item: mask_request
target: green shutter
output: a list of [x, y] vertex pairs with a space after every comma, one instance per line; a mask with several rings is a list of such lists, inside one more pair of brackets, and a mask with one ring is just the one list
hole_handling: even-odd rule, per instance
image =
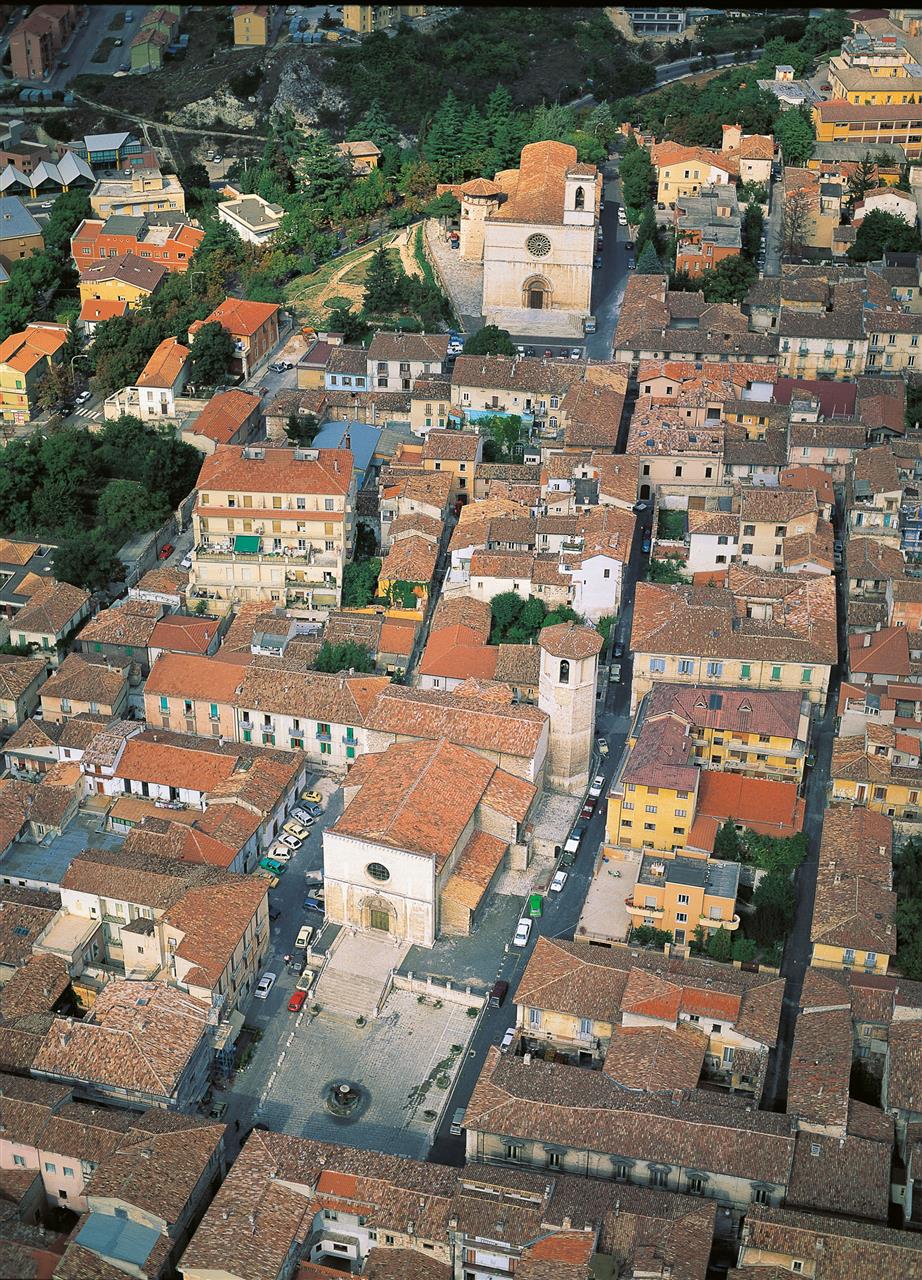
[[751, 678], [751, 664], [742, 664], [741, 667], [740, 678], [746, 680]]

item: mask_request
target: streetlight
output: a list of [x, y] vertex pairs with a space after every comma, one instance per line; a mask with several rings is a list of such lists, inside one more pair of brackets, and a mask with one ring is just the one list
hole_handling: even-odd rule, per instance
[[[201, 268], [197, 268], [195, 269], [189, 269], [187, 274], [191, 277], [197, 275], [205, 275], [206, 273], [205, 269]], [[191, 285], [190, 287], [190, 293], [191, 291]]]

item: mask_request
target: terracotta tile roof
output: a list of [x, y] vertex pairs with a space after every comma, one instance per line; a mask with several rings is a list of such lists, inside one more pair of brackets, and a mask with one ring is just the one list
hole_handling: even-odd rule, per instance
[[197, 482], [199, 492], [271, 494], [312, 494], [345, 495], [349, 489], [352, 477], [352, 455], [347, 449], [316, 449], [317, 458], [296, 459], [297, 449], [260, 447], [263, 458], [246, 457], [245, 446], [223, 445], [204, 458]]
[[890, 1027], [887, 1070], [887, 1086], [884, 1101], [889, 1111], [919, 1111], [922, 1074], [922, 1021], [894, 1021]]
[[565, 444], [567, 448], [585, 446], [595, 448], [613, 447], [617, 444], [625, 398], [624, 390], [603, 386], [597, 386], [588, 381], [575, 383], [568, 389], [560, 404], [561, 412], [566, 415], [565, 434]]
[[801, 696], [797, 691], [776, 690], [764, 691], [739, 688], [717, 688], [658, 683], [647, 694], [646, 718], [669, 712], [696, 726], [730, 731], [796, 739], [800, 730], [801, 710]]
[[804, 801], [799, 797], [797, 784], [706, 769], [701, 769], [696, 813], [722, 820], [732, 817], [752, 830], [787, 839], [802, 830], [804, 818]]
[[[837, 1216], [824, 1216], [785, 1209], [771, 1209], [754, 1205], [747, 1210], [743, 1241], [746, 1247], [770, 1254], [807, 1259], [822, 1258], [816, 1273], [817, 1280], [880, 1280], [884, 1276], [898, 1277], [902, 1280], [919, 1280], [922, 1275], [922, 1239], [917, 1233], [890, 1229], [875, 1223], [864, 1223]], [[738, 1270], [739, 1280], [764, 1280], [759, 1271], [744, 1267]], [[785, 1266], [784, 1275], [790, 1276], [790, 1269]]]
[[784, 1185], [788, 1180], [794, 1146], [792, 1124], [788, 1117], [746, 1109], [697, 1090], [684, 1090], [670, 1098], [625, 1092], [602, 1074], [534, 1059], [529, 1063], [503, 1054], [491, 1047], [465, 1114], [464, 1125], [469, 1131], [528, 1139], [583, 1150], [602, 1151], [635, 1159], [657, 1161]]
[[366, 727], [377, 732], [424, 739], [447, 739], [462, 746], [534, 760], [546, 731], [547, 715], [535, 707], [510, 703], [508, 691], [504, 691], [505, 702], [478, 694], [462, 698], [457, 690], [450, 693], [413, 689], [387, 684], [368, 710], [365, 720]]
[[233, 335], [251, 337], [280, 310], [277, 304], [273, 304], [249, 301], [228, 297], [201, 323], [219, 323]]
[[505, 841], [484, 831], [474, 831], [458, 856], [443, 890], [443, 898], [458, 902], [472, 911], [477, 908], [505, 854], [508, 846]]
[[408, 656], [412, 653], [417, 627], [412, 620], [393, 620], [384, 620], [381, 629], [378, 650], [379, 654], [390, 654]]
[[905, 560], [900, 550], [891, 544], [884, 543], [872, 537], [853, 537], [847, 539], [845, 551], [846, 563], [849, 579], [862, 578], [880, 579], [901, 576], [905, 571]]
[[46, 705], [45, 699], [67, 699], [97, 703], [104, 707], [113, 707], [127, 685], [126, 672], [88, 661], [76, 653], [70, 653], [41, 688], [42, 704]]
[[615, 1029], [606, 1053], [602, 1069], [606, 1075], [627, 1089], [658, 1092], [694, 1088], [698, 1085], [709, 1037], [703, 1031], [683, 1023], [675, 1028], [662, 1026], [646, 1027], [619, 1027]]
[[238, 707], [264, 712], [298, 715], [325, 723], [357, 726], [363, 724], [366, 716], [375, 704], [375, 697], [389, 688], [390, 682], [386, 676], [350, 677], [342, 674], [330, 675], [315, 672], [279, 670], [260, 665], [252, 665], [245, 670], [235, 702]]
[[41, 587], [33, 592], [28, 602], [15, 615], [16, 631], [31, 635], [60, 635], [69, 629], [90, 600], [90, 594], [82, 589], [50, 578], [43, 581]]
[[438, 554], [438, 547], [423, 537], [413, 534], [392, 544], [389, 550], [382, 560], [380, 575], [380, 579], [388, 581], [402, 580], [417, 584], [430, 584], [434, 576]]
[[538, 686], [540, 670], [540, 648], [533, 644], [504, 644], [497, 646], [498, 651], [494, 676], [495, 680], [519, 686]]
[[888, 446], [882, 445], [877, 447], [866, 449], [858, 453], [853, 464], [853, 472], [852, 485], [856, 487], [862, 483], [873, 496], [901, 492], [902, 488], [893, 454]]
[[849, 636], [848, 643], [850, 672], [874, 675], [909, 676], [911, 672], [908, 637], [904, 627], [887, 627], [877, 631]]
[[182, 653], [163, 653], [154, 664], [145, 685], [145, 694], [153, 696], [165, 695], [221, 703], [231, 703], [243, 677], [243, 671], [233, 664], [222, 663], [208, 657]]
[[137, 379], [137, 385], [143, 387], [172, 387], [177, 380], [190, 356], [190, 349], [180, 344], [175, 337], [164, 338], [157, 347]]
[[441, 629], [461, 625], [473, 632], [481, 640], [485, 643], [489, 636], [492, 619], [490, 603], [466, 597], [447, 597], [443, 595], [439, 599], [433, 614], [430, 630], [431, 635]]
[[434, 543], [438, 543], [444, 526], [441, 520], [427, 515], [421, 512], [414, 512], [404, 515], [400, 515], [390, 523], [388, 534], [389, 541], [393, 542], [402, 535], [417, 534]]
[[45, 670], [47, 664], [42, 657], [21, 657], [14, 655], [0, 655], [0, 697], [16, 701]]
[[206, 792], [212, 791], [218, 783], [234, 772], [236, 761], [234, 757], [220, 754], [207, 750], [197, 750], [192, 744], [198, 740], [190, 738], [188, 747], [159, 741], [156, 733], [146, 733], [128, 740], [113, 773], [114, 777], [139, 782], [156, 783], [163, 786], [187, 787], [193, 779], [196, 789]]
[[103, 988], [85, 1022], [56, 1018], [36, 1057], [35, 1070], [43, 1074], [84, 1081], [92, 1085], [142, 1092], [156, 1097], [173, 1096], [183, 1073], [207, 1031], [210, 1005], [163, 983], [112, 980]]
[[149, 570], [140, 580], [133, 589], [137, 592], [149, 592], [183, 596], [188, 585], [190, 571], [170, 566], [163, 566]]
[[367, 349], [367, 361], [418, 361], [426, 363], [440, 363], [446, 359], [449, 340], [448, 334], [426, 333], [383, 332], [379, 330], [374, 336]]
[[[887, 1221], [890, 1190], [890, 1169], [893, 1139], [891, 1119], [878, 1110], [877, 1115], [889, 1122], [883, 1126], [890, 1131], [887, 1139], [871, 1141], [850, 1132], [844, 1138], [804, 1130], [797, 1134], [791, 1175], [785, 1199], [789, 1207]], [[849, 1119], [854, 1107], [863, 1108], [864, 1103], [849, 1103]]]
[[628, 978], [630, 961], [617, 952], [587, 947], [583, 944], [539, 937], [516, 989], [515, 1000], [518, 1005], [534, 1007], [615, 1024]]
[[36, 954], [29, 957], [0, 990], [0, 1013], [5, 1021], [11, 1021], [28, 1014], [49, 1013], [70, 987], [70, 976], [66, 963], [57, 956]]
[[161, 618], [156, 624], [151, 634], [149, 642], [150, 647], [199, 656], [205, 655], [214, 642], [217, 626], [214, 620], [174, 614]]
[[[549, 225], [563, 224], [565, 183], [568, 172], [577, 168], [577, 149], [569, 144], [551, 141], [529, 143], [522, 148], [519, 168], [501, 171], [495, 174], [495, 182], [508, 197], [492, 215], [492, 220]], [[594, 182], [598, 181], [598, 171], [592, 165], [578, 174]], [[587, 208], [591, 206], [587, 198]]]
[[184, 935], [175, 950], [177, 956], [198, 966], [194, 985], [217, 986], [250, 928], [255, 931], [258, 915], [267, 916], [268, 886], [266, 881], [250, 877], [232, 876], [219, 883], [190, 889], [164, 913], [164, 923]]
[[222, 445], [229, 444], [232, 438], [248, 421], [254, 414], [259, 415], [260, 399], [258, 395], [234, 388], [216, 394], [186, 428], [195, 434], [204, 436]]
[[694, 793], [698, 785], [699, 771], [694, 762], [694, 744], [688, 732], [688, 725], [669, 714], [651, 719], [647, 718], [641, 726], [620, 775], [619, 781], [629, 785], [659, 786]]
[[417, 742], [393, 743], [387, 750], [373, 757], [373, 766], [366, 761], [362, 771], [367, 775], [331, 831], [434, 857], [438, 868], [442, 868], [482, 800], [496, 768], [480, 756], [450, 742]]
[[82, 302], [78, 319], [81, 324], [93, 323], [101, 323], [118, 316], [124, 316], [129, 308], [127, 300], [88, 299]]
[[88, 621], [80, 633], [80, 644], [97, 643], [143, 648], [147, 646], [155, 626], [163, 612], [164, 606], [158, 602], [133, 599], [128, 599], [122, 605], [102, 610]]
[[[374, 1245], [367, 1253], [363, 1273], [371, 1280], [408, 1280], [409, 1276], [416, 1280], [452, 1280], [454, 1273], [451, 1265], [412, 1249], [394, 1248]], [[298, 1280], [312, 1280], [309, 1275]]]
[[554, 657], [575, 660], [582, 660], [598, 654], [602, 647], [602, 637], [595, 628], [570, 622], [565, 622], [541, 628], [538, 639], [541, 649]]
[[800, 1013], [796, 1020], [788, 1079], [787, 1112], [805, 1122], [833, 1127], [843, 1135], [847, 1126], [849, 1097], [849, 1081], [852, 1059], [852, 1029], [850, 1013], [842, 1008]]
[[486, 645], [477, 632], [463, 625], [447, 626], [431, 633], [419, 666], [419, 674], [454, 679], [464, 679], [473, 676], [489, 680], [494, 678], [499, 654], [499, 647]]
[[787, 489], [806, 490], [815, 492], [821, 503], [831, 503], [835, 501], [834, 484], [829, 473], [819, 468], [808, 466], [789, 466], [782, 471], [780, 479], [781, 487]]
[[475, 461], [481, 444], [481, 437], [475, 432], [435, 429], [430, 431], [422, 452], [422, 461], [435, 460], [446, 460]]

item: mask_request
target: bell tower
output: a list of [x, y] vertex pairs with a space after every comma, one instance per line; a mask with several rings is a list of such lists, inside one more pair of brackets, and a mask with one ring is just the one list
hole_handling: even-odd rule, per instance
[[580, 795], [588, 786], [595, 721], [598, 657], [603, 643], [601, 635], [592, 627], [567, 622], [547, 627], [540, 632], [538, 639], [541, 652], [538, 706], [550, 716], [548, 753], [544, 785], [548, 790], [569, 795]]

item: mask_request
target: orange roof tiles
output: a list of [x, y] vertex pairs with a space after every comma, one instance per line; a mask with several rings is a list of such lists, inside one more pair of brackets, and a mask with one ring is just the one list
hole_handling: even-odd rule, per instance
[[219, 323], [235, 336], [252, 336], [269, 320], [280, 311], [278, 305], [245, 300], [229, 297], [207, 317], [203, 323]]
[[[243, 445], [223, 445], [203, 460], [197, 483], [199, 493], [212, 491], [233, 493], [288, 494], [346, 494], [352, 481], [353, 465], [351, 451], [339, 449], [318, 449], [316, 458], [296, 458], [296, 449], [264, 447], [261, 458], [245, 456]], [[326, 520], [332, 519], [333, 513], [323, 513]]]
[[472, 676], [488, 680], [494, 678], [498, 654], [498, 647], [485, 645], [478, 631], [463, 625], [455, 625], [441, 628], [430, 635], [419, 668], [419, 674], [462, 680]]
[[114, 772], [114, 777], [180, 788], [191, 788], [204, 792], [210, 791], [219, 783], [230, 777], [236, 766], [236, 757], [205, 751], [200, 751], [154, 741], [155, 735], [149, 734], [141, 738], [129, 739]]
[[6, 364], [17, 372], [28, 373], [39, 363], [57, 353], [67, 340], [67, 326], [52, 324], [45, 325], [28, 324], [24, 330], [9, 335], [0, 345], [0, 365]]
[[149, 647], [194, 654], [205, 655], [214, 643], [217, 631], [217, 624], [210, 619], [196, 618], [178, 615], [167, 615], [159, 620], [154, 627], [149, 640]]
[[212, 398], [191, 425], [190, 430], [196, 434], [205, 436], [220, 444], [228, 444], [234, 436], [260, 406], [260, 400], [258, 396], [236, 388], [233, 388], [218, 394]]
[[[552, 141], [541, 141], [526, 145], [521, 151], [519, 168], [502, 171], [495, 175], [495, 183], [506, 193], [507, 197], [493, 216], [495, 220], [543, 224], [563, 224], [565, 182], [567, 173], [577, 165], [578, 156], [576, 148], [568, 144]], [[594, 167], [580, 175], [592, 181], [596, 181], [598, 172]], [[595, 200], [593, 191], [585, 205], [590, 208], [590, 199]]]
[[124, 316], [128, 309], [128, 301], [121, 300], [87, 299], [82, 303], [79, 318], [80, 323], [100, 323], [118, 316]]
[[172, 387], [179, 377], [190, 355], [190, 349], [179, 343], [176, 338], [170, 337], [163, 340], [157, 347], [137, 379], [137, 385], [143, 387]]
[[243, 678], [243, 674], [239, 666], [233, 663], [219, 662], [207, 657], [190, 654], [164, 652], [157, 660], [152, 667], [145, 685], [145, 694], [183, 697], [205, 701], [230, 702]]
[[719, 819], [731, 818], [757, 832], [780, 837], [791, 837], [802, 830], [804, 817], [804, 800], [799, 798], [797, 784], [702, 769], [699, 787], [697, 813]]

